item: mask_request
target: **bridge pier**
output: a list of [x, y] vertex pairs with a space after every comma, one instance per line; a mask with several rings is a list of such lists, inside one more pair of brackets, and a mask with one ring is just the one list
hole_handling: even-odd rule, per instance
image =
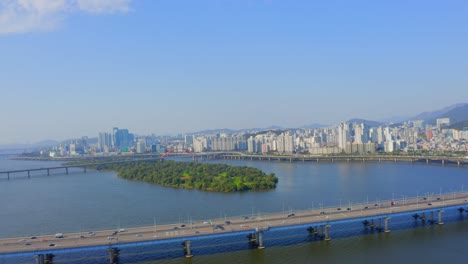
[[442, 160], [442, 165], [445, 165], [445, 160]]
[[[84, 173], [87, 173], [87, 167], [85, 166], [82, 168], [84, 169]], [[193, 159], [194, 161], [194, 156]]]
[[429, 223], [434, 224], [435, 223], [434, 216], [434, 212], [432, 211], [430, 212]]
[[457, 160], [457, 165], [459, 168], [460, 164], [460, 161]]
[[30, 170], [27, 171], [28, 175], [28, 178], [30, 178]]
[[265, 247], [263, 243], [263, 231], [257, 231], [258, 245], [258, 249], [264, 249]]
[[424, 211], [421, 215], [420, 220], [421, 218], [422, 223], [425, 223], [426, 217]]
[[50, 169], [48, 167], [47, 172], [47, 176], [50, 176]]
[[443, 225], [444, 224], [442, 220], [442, 214], [444, 211], [443, 210], [439, 210], [438, 213], [438, 223], [439, 225]]
[[384, 231], [385, 233], [389, 233], [390, 232], [388, 224], [388, 222], [390, 219], [391, 218], [388, 217], [384, 218], [385, 225], [384, 223], [385, 230]]
[[325, 226], [325, 241], [330, 241], [331, 239], [329, 235], [329, 228], [332, 226], [328, 224], [326, 225]]
[[184, 249], [185, 257], [188, 258], [189, 258], [193, 257], [191, 249], [191, 242], [190, 240], [186, 240], [183, 244], [184, 244]]
[[119, 264], [119, 255], [120, 249], [119, 249], [115, 247], [112, 247], [108, 249], [109, 255], [109, 263], [112, 264]]
[[383, 230], [382, 225], [382, 218], [378, 218], [378, 227], [376, 228], [379, 232]]
[[43, 254], [37, 254], [39, 255], [35, 255], [35, 261], [36, 259], [35, 263], [38, 264], [45, 264], [45, 258]]
[[45, 259], [44, 263], [47, 264], [53, 264], [53, 258], [56, 256], [52, 254], [46, 254], [45, 257]]
[[68, 176], [68, 167], [64, 168], [66, 169], [66, 173]]
[[429, 164], [429, 159], [426, 159], [426, 164]]
[[374, 226], [375, 228], [374, 219], [371, 219], [370, 221], [370, 225], [369, 225], [373, 230]]
[[7, 172], [7, 177], [9, 181], [10, 179], [10, 174], [11, 173]]

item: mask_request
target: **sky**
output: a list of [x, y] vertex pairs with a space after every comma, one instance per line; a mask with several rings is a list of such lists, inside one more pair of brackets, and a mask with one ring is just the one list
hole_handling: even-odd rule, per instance
[[80, 0], [0, 0], [0, 144], [34, 142], [49, 139], [60, 140], [85, 136], [96, 137], [99, 132], [111, 132], [113, 127], [127, 128], [134, 133], [163, 135], [198, 131], [202, 129], [267, 127], [273, 125], [296, 127], [314, 123], [335, 124], [356, 117], [375, 120], [398, 116], [409, 116], [468, 101], [468, 1], [404, 0], [380, 1], [316, 0]]

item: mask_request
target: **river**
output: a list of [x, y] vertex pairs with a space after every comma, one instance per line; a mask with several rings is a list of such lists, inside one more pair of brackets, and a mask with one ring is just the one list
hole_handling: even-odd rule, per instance
[[[127, 181], [117, 177], [115, 173], [91, 171], [84, 173], [79, 169], [73, 169], [68, 176], [58, 171], [49, 176], [33, 174], [29, 180], [25, 175], [12, 175], [12, 180], [0, 179], [0, 237], [13, 237], [119, 228], [178, 222], [203, 221], [211, 218], [258, 214], [270, 212], [289, 212], [311, 208], [335, 206], [351, 206], [356, 203], [401, 199], [411, 196], [422, 196], [463, 190], [468, 184], [468, 169], [451, 166], [399, 163], [299, 163], [256, 161], [217, 160], [213, 162], [256, 167], [268, 173], [275, 173], [279, 179], [277, 188], [273, 191], [237, 193], [215, 193], [162, 187], [144, 183]], [[331, 243], [319, 242], [306, 243], [302, 242], [267, 247], [263, 252], [258, 250], [241, 250], [216, 254], [215, 248], [208, 254], [195, 256], [191, 262], [196, 263], [310, 263], [372, 262], [389, 263], [406, 260], [423, 261], [427, 263], [440, 263], [440, 260], [462, 263], [466, 260], [461, 244], [468, 233], [468, 221], [448, 223], [441, 228], [423, 227], [392, 232], [390, 236], [366, 235], [334, 239]], [[54, 166], [60, 164], [55, 162], [34, 161], [0, 160], [0, 171]], [[181, 263], [186, 261], [181, 258], [150, 261], [144, 263]]]

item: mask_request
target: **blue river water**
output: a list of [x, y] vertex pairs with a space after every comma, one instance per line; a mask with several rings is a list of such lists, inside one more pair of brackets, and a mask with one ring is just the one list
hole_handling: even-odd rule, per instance
[[[279, 178], [278, 186], [275, 190], [263, 192], [229, 193], [215, 193], [169, 188], [143, 183], [126, 181], [117, 177], [115, 173], [91, 171], [84, 173], [79, 169], [72, 169], [68, 175], [58, 171], [49, 176], [33, 173], [29, 180], [26, 174], [12, 176], [12, 180], [0, 179], [0, 237], [14, 237], [69, 232], [75, 232], [149, 225], [155, 223], [185, 223], [219, 217], [226, 217], [273, 212], [301, 210], [311, 208], [351, 205], [357, 203], [404, 198], [464, 190], [468, 183], [468, 169], [449, 166], [401, 163], [300, 163], [217, 160], [231, 165], [254, 166], [268, 173], [274, 172]], [[427, 263], [441, 263], [436, 260], [451, 259], [455, 263], [463, 263], [466, 259], [459, 244], [468, 233], [468, 221], [463, 221], [466, 216], [454, 211], [444, 213], [445, 226], [415, 224], [411, 217], [400, 217], [391, 220], [392, 230], [391, 235], [377, 234], [364, 228], [360, 222], [332, 226], [334, 237], [331, 243], [317, 240], [302, 229], [295, 229], [269, 232], [265, 233], [266, 250], [251, 250], [244, 235], [206, 241], [200, 240], [193, 244], [194, 259], [184, 260], [180, 243], [121, 249], [121, 263], [179, 263], [188, 261], [198, 263], [306, 263], [378, 262], [385, 263], [391, 260], [412, 258]], [[85, 254], [71, 253], [55, 257], [57, 263], [108, 263], [106, 251], [98, 251]], [[47, 167], [60, 165], [56, 162], [0, 160], [0, 171], [18, 169]], [[32, 258], [0, 258], [0, 263], [33, 263]], [[420, 246], [425, 243], [431, 250]]]

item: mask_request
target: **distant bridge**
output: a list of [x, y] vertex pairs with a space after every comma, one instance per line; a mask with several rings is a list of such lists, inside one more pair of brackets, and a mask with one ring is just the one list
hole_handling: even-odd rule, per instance
[[297, 155], [257, 155], [241, 153], [237, 152], [238, 153], [220, 153], [214, 154], [214, 158], [246, 160], [269, 161], [304, 162], [330, 163], [339, 162], [408, 162], [413, 163], [440, 164], [444, 165], [449, 164], [460, 166], [464, 166], [468, 164], [468, 159], [461, 157], [430, 156], [403, 156], [371, 155], [359, 155], [325, 156]]

